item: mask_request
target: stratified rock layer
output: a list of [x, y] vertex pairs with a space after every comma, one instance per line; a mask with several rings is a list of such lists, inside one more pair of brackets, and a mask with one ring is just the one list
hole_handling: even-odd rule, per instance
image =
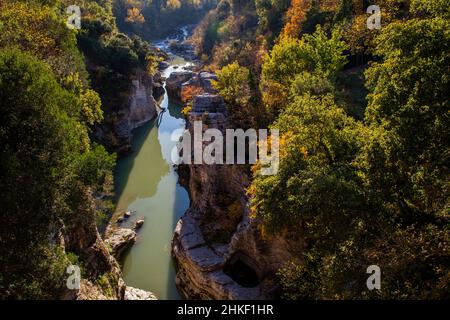
[[[179, 172], [182, 184], [188, 188], [191, 200], [191, 206], [184, 216], [178, 223], [172, 240], [172, 254], [177, 266], [176, 284], [183, 297], [189, 299], [227, 299], [238, 300], [271, 298], [276, 290], [275, 274], [282, 265], [295, 257], [290, 252], [302, 250], [303, 243], [292, 244], [282, 237], [267, 237], [263, 235], [260, 222], [250, 216], [246, 191], [249, 184], [250, 165], [205, 165], [184, 164], [179, 166]], [[225, 134], [226, 129], [232, 128], [227, 121], [225, 108], [221, 97], [216, 94], [205, 93], [194, 97], [192, 110], [187, 121], [187, 128], [193, 138], [193, 122], [203, 121], [203, 130], [214, 128]]]
[[102, 125], [97, 127], [94, 133], [95, 137], [105, 145], [120, 154], [124, 154], [130, 151], [131, 146], [132, 130], [157, 117], [158, 104], [154, 97], [163, 95], [163, 90], [162, 86], [159, 82], [155, 82], [153, 78], [144, 71], [137, 70], [134, 77], [126, 105], [122, 106], [114, 106], [119, 109], [109, 116]]

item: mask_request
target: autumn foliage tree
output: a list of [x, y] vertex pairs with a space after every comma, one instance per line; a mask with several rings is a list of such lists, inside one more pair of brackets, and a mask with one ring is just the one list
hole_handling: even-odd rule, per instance
[[281, 34], [281, 37], [293, 37], [298, 38], [300, 35], [302, 29], [302, 25], [305, 21], [307, 17], [307, 13], [311, 5], [312, 0], [292, 0], [290, 7], [287, 12], [286, 17], [287, 22], [285, 25]]

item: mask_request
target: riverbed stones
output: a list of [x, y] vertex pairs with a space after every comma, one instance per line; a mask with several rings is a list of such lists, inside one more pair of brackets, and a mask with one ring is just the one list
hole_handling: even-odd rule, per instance
[[166, 61], [160, 61], [158, 65], [158, 70], [163, 71], [169, 67], [170, 67], [170, 63]]
[[144, 220], [142, 219], [138, 220], [135, 222], [135, 228], [134, 226], [135, 230], [136, 230], [140, 229], [143, 225], [144, 224]]

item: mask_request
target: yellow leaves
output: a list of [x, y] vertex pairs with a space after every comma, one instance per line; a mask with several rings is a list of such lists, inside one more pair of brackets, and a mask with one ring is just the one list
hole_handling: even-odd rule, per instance
[[192, 105], [191, 104], [187, 104], [182, 110], [182, 114], [185, 116], [188, 116], [192, 109]]
[[268, 230], [267, 229], [264, 224], [258, 224], [258, 228], [257, 226], [261, 239], [264, 240], [270, 240], [272, 238], [270, 233], [266, 231]]
[[58, 54], [59, 50], [55, 35], [55, 30], [61, 29], [60, 21], [58, 21], [53, 11], [46, 7], [39, 7], [30, 3], [16, 2], [0, 2], [0, 21], [2, 21], [2, 26], [0, 36], [0, 47], [6, 47], [15, 45], [19, 45], [21, 49], [28, 51], [40, 57], [44, 58], [50, 55]]
[[352, 53], [354, 54], [358, 54], [364, 53], [365, 48], [368, 47], [369, 42], [375, 33], [371, 30], [367, 29], [367, 16], [364, 14], [359, 14], [354, 17], [352, 22], [350, 26], [344, 30], [344, 34], [343, 35], [346, 42], [349, 46]]
[[[339, 5], [342, 0], [324, 0], [320, 1], [320, 7], [321, 11], [337, 11], [339, 7]], [[362, 1], [358, 0], [358, 1], [362, 3]]]
[[145, 18], [144, 17], [141, 13], [140, 9], [133, 7], [134, 8], [127, 9], [127, 16], [125, 20], [126, 22], [131, 23], [143, 24], [145, 22]]
[[281, 135], [279, 145], [280, 146], [279, 148], [280, 158], [283, 158], [286, 154], [286, 147], [288, 143], [288, 141], [292, 138], [293, 134], [292, 131], [288, 131], [287, 133]]
[[148, 74], [153, 75], [157, 72], [157, 71], [159, 60], [157, 56], [153, 54], [146, 56], [147, 68], [146, 66]]
[[302, 146], [300, 148], [299, 146], [299, 151], [303, 156], [305, 158], [309, 157], [308, 156], [308, 151], [306, 147]]
[[101, 100], [97, 92], [89, 89], [84, 91], [80, 98], [82, 105], [81, 112], [81, 116], [84, 122], [90, 125], [95, 125], [93, 124], [100, 123], [103, 119], [103, 112], [101, 108]]
[[175, 9], [179, 9], [181, 6], [181, 1], [179, 0], [167, 0], [166, 7], [169, 9], [173, 10]]
[[308, 149], [306, 146], [300, 145], [301, 146], [296, 145], [295, 140], [294, 142], [295, 136], [295, 135], [293, 131], [287, 131], [287, 132], [283, 134], [280, 136], [279, 149], [280, 159], [282, 159], [287, 156], [288, 156], [288, 151], [290, 146], [294, 146], [296, 151], [300, 154], [305, 158], [309, 157], [308, 156]]
[[288, 96], [288, 89], [281, 84], [274, 81], [266, 81], [263, 85], [263, 89], [262, 96], [264, 105], [267, 107], [269, 112], [274, 112], [278, 108], [282, 107], [286, 104]]

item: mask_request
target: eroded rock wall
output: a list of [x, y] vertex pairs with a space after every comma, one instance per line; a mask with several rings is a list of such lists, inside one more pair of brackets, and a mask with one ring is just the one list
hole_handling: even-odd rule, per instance
[[[250, 167], [246, 165], [204, 165], [184, 164], [179, 167], [181, 182], [188, 188], [191, 199], [191, 206], [184, 216], [177, 224], [172, 243], [172, 254], [177, 266], [176, 283], [181, 294], [188, 299], [229, 299], [234, 300], [271, 298], [276, 289], [275, 273], [283, 264], [294, 257], [290, 253], [294, 246], [281, 236], [268, 238], [263, 234], [260, 222], [250, 216], [246, 191], [249, 184]], [[206, 113], [192, 112], [189, 117], [187, 127], [193, 137], [193, 122], [202, 120], [207, 123], [203, 129], [214, 128], [225, 133], [225, 129], [231, 127], [223, 113]]]
[[123, 106], [119, 106], [117, 111], [107, 115], [103, 124], [95, 129], [94, 136], [98, 140], [112, 151], [116, 151], [120, 154], [125, 154], [130, 151], [131, 146], [132, 130], [153, 119], [157, 116], [158, 104], [154, 97], [155, 93], [155, 86], [154, 79], [143, 70], [137, 70], [132, 80], [130, 91], [126, 100], [128, 102]]

